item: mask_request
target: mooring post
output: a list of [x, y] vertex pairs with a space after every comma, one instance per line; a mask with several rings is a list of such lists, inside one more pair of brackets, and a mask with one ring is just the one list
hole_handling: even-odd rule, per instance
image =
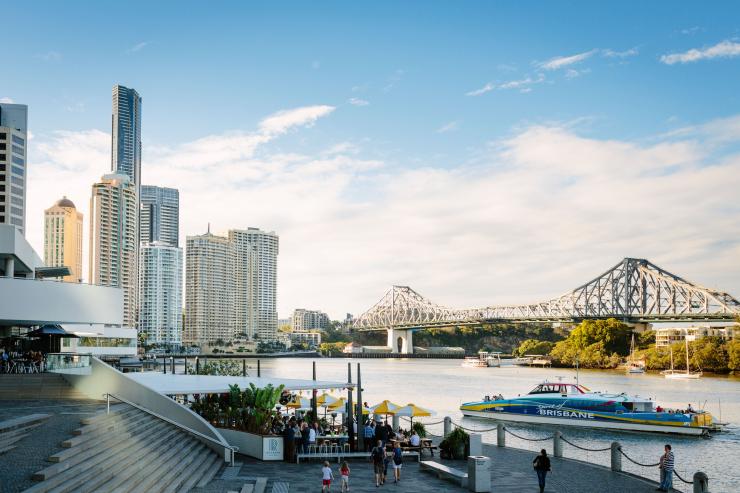
[[187, 356], [184, 356], [184, 374], [187, 375], [188, 373], [188, 363]]
[[443, 432], [445, 438], [446, 437], [451, 433], [452, 429], [452, 421], [450, 417], [446, 416], [444, 419], [444, 429], [443, 427], [444, 433]]
[[175, 372], [176, 374], [175, 369], [175, 360], [174, 356], [171, 356], [171, 372], [174, 376]]
[[696, 472], [693, 476], [693, 493], [709, 493], [708, 481], [708, 477], [705, 473], [701, 472]]
[[[353, 398], [353, 388], [350, 386], [347, 387], [347, 400], [345, 404], [345, 410], [346, 424], [348, 432], [348, 436], [351, 452], [357, 451], [356, 450], [354, 427]], [[347, 380], [348, 384], [352, 384], [352, 373], [351, 362], [348, 362], [348, 375]], [[358, 425], [358, 433], [362, 433], [363, 431]]]
[[502, 423], [498, 423], [497, 426], [497, 446], [500, 447], [505, 447], [506, 437], [504, 424]]
[[244, 376], [245, 378], [247, 374], [246, 359], [242, 359], [243, 366], [242, 371], [243, 378]]
[[166, 374], [167, 372], [167, 363], [166, 356], [163, 356], [163, 373]]
[[258, 359], [257, 362], [257, 377], [261, 377], [261, 360]]
[[361, 369], [360, 363], [357, 363], [357, 404], [356, 402], [357, 415], [356, 419], [358, 424], [358, 434], [357, 438], [358, 446], [358, 451], [362, 451], [365, 449], [364, 438], [364, 430], [363, 407], [364, 407], [362, 399]]
[[622, 472], [621, 450], [620, 452], [621, 446], [619, 442], [612, 442], [611, 447], [611, 470], [615, 472]]
[[[311, 410], [312, 408], [312, 419], [318, 421], [317, 400], [317, 390], [314, 388], [312, 391]], [[313, 373], [312, 378], [315, 383], [317, 378], [316, 369], [316, 361], [312, 361]]]
[[562, 442], [562, 433], [559, 431], [555, 431], [553, 438], [553, 451], [555, 457], [563, 457]]
[[199, 373], [199, 358], [197, 355], [195, 358], [195, 374], [198, 375]]

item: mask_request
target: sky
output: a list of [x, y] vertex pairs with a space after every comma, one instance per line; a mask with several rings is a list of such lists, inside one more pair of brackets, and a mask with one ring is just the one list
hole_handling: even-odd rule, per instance
[[286, 318], [295, 307], [324, 310], [337, 319], [369, 309], [394, 284], [410, 286], [436, 303], [458, 308], [543, 301], [578, 287], [627, 257], [641, 257], [696, 283], [740, 295], [740, 5], [735, 2], [327, 2], [126, 2], [125, 10], [112, 2], [11, 2], [3, 7], [3, 38], [16, 40], [3, 54], [0, 101], [29, 105], [27, 236], [39, 252], [43, 244], [43, 210], [66, 194], [85, 215], [85, 251], [91, 185], [110, 169], [111, 91], [115, 83], [135, 88], [142, 97], [143, 184], [177, 187], [181, 195], [181, 238], [206, 232], [257, 227], [280, 234], [278, 314]]

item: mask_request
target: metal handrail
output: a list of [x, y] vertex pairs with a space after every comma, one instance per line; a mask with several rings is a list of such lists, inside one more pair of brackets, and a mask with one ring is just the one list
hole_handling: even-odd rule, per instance
[[227, 462], [230, 464], [234, 464], [234, 454], [239, 451], [239, 447], [227, 444], [190, 428], [183, 425], [157, 413], [141, 406], [117, 395], [109, 393], [104, 393], [103, 396], [106, 397], [107, 403], [106, 413], [110, 414], [110, 399], [111, 397], [134, 407], [153, 416], [177, 427], [189, 433], [198, 437], [209, 441], [230, 450], [231, 451], [229, 459]]

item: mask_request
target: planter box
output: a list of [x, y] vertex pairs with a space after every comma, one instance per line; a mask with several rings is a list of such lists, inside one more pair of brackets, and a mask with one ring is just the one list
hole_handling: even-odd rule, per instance
[[230, 429], [216, 428], [219, 432], [229, 444], [238, 447], [238, 453], [259, 459], [265, 461], [283, 461], [283, 437], [274, 435], [259, 435]]

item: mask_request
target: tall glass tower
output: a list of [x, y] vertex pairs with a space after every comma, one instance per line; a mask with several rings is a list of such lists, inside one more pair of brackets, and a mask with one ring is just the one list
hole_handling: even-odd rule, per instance
[[112, 173], [127, 175], [135, 187], [138, 195], [140, 190], [141, 180], [141, 109], [142, 99], [136, 90], [119, 85], [113, 86], [112, 101], [112, 158], [111, 169]]
[[141, 206], [140, 213], [140, 239], [141, 243], [162, 242], [173, 247], [179, 247], [179, 193], [177, 189], [147, 185], [142, 185], [140, 199]]
[[26, 105], [0, 103], [0, 224], [11, 224], [20, 230], [21, 234], [25, 234], [26, 212], [27, 166], [27, 117], [28, 109]]

